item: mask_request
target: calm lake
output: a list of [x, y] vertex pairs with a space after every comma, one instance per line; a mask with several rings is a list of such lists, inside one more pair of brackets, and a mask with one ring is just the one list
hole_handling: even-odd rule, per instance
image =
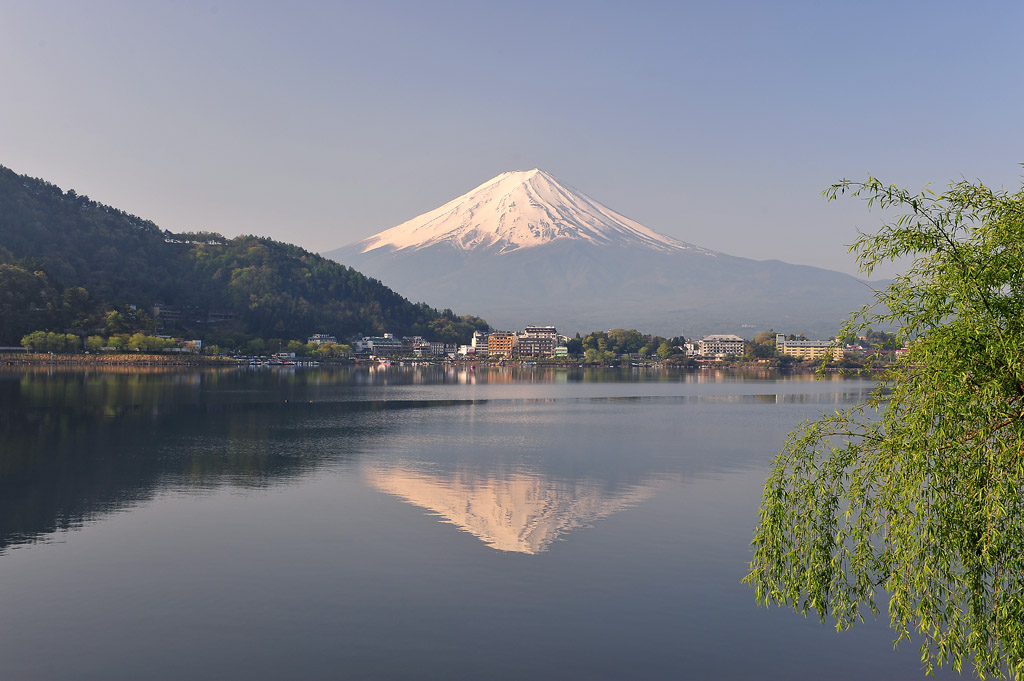
[[873, 384], [859, 379], [763, 373], [518, 368], [431, 368], [65, 371], [40, 369], [0, 375], [0, 679], [912, 679], [923, 678], [916, 643], [894, 650], [886, 621], [870, 622], [843, 633], [787, 610], [758, 608], [751, 589], [742, 584], [767, 467], [796, 423], [861, 400]]

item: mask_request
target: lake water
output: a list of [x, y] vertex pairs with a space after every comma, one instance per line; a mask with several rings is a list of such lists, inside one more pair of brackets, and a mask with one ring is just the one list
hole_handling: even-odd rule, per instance
[[787, 610], [757, 608], [751, 589], [743, 585], [761, 491], [772, 458], [797, 422], [863, 399], [872, 383], [838, 376], [819, 381], [805, 375], [583, 369], [396, 367], [389, 368], [166, 371], [31, 371], [0, 374], [0, 679], [866, 679], [922, 679], [916, 644], [892, 651], [893, 634], [882, 620], [843, 633]]

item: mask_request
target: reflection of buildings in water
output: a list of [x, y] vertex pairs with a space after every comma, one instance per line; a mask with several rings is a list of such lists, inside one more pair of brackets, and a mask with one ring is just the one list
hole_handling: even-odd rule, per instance
[[461, 385], [475, 385], [477, 381], [475, 367], [467, 370], [465, 369], [461, 370], [456, 373], [456, 382]]
[[649, 498], [654, 492], [655, 484], [639, 484], [610, 489], [594, 479], [573, 480], [549, 479], [539, 475], [518, 472], [497, 476], [465, 471], [438, 474], [406, 465], [395, 467], [371, 467], [364, 470], [367, 480], [377, 488], [433, 512], [497, 550], [533, 554], [543, 552], [562, 535]]

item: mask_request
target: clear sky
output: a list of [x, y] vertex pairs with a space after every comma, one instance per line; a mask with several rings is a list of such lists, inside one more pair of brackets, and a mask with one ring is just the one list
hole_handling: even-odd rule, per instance
[[1024, 154], [1024, 2], [687, 2], [547, 1], [191, 2], [0, 0], [0, 164], [152, 220], [165, 229], [259, 234], [322, 252], [356, 241], [438, 206], [503, 171], [539, 167], [617, 211], [667, 235], [735, 255], [817, 265], [855, 273], [846, 245], [881, 220], [856, 201], [826, 204], [820, 192], [834, 180], [874, 175], [886, 182], [917, 188], [966, 178], [1009, 189], [1020, 188]]

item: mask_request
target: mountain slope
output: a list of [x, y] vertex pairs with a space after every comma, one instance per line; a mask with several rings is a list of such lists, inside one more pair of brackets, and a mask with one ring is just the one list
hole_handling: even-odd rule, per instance
[[666, 237], [567, 187], [543, 171], [535, 170], [502, 174], [434, 210], [354, 244], [325, 253], [327, 257], [355, 266], [415, 299], [447, 303], [481, 311], [498, 327], [519, 328], [528, 323], [554, 323], [568, 332], [627, 326], [668, 335], [776, 328], [825, 336], [834, 333], [844, 317], [874, 298], [868, 285], [848, 275], [812, 267], [734, 257]]
[[[22, 333], [37, 329], [93, 333], [109, 309], [149, 309], [157, 302], [186, 312], [170, 331], [190, 332], [207, 337], [228, 331], [247, 337], [299, 339], [320, 331], [343, 337], [356, 333], [424, 334], [442, 340], [465, 342], [478, 320], [467, 321], [412, 302], [356, 271], [292, 245], [250, 235], [229, 239], [213, 233], [175, 235], [149, 222], [37, 179], [22, 176], [0, 166], [0, 309], [5, 317], [0, 324], [0, 344], [18, 344]], [[68, 291], [77, 291], [71, 298], [80, 308], [71, 313], [65, 311]], [[222, 321], [208, 324], [210, 310], [219, 310]], [[447, 337], [438, 337], [440, 329], [448, 329]]]

